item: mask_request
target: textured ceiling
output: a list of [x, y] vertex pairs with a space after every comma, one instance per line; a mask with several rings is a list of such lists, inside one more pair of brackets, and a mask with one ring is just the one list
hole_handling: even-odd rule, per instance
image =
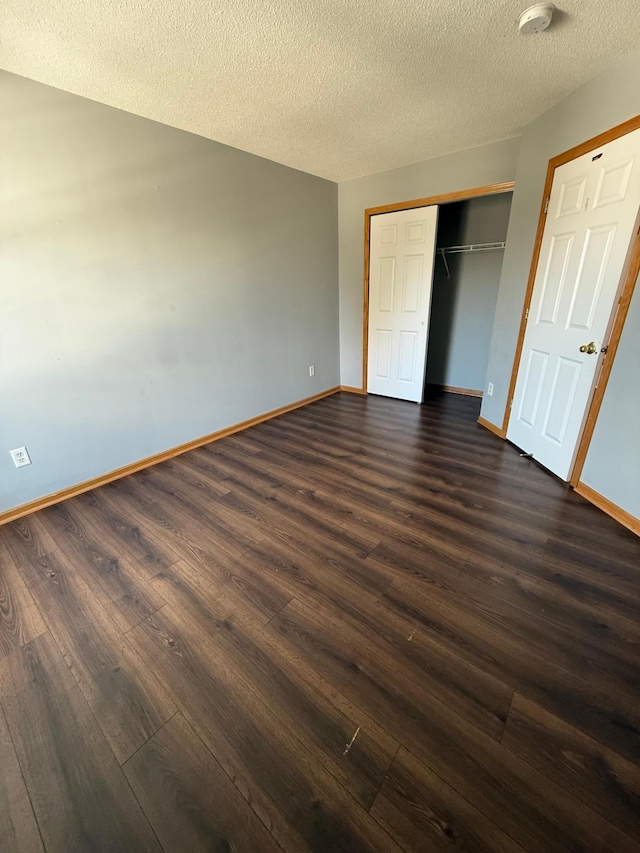
[[516, 135], [524, 125], [640, 44], [640, 3], [636, 0], [567, 0], [551, 29], [539, 36], [519, 37], [516, 19], [529, 0], [265, 0], [1, 0], [0, 67], [80, 95], [193, 132], [336, 181], [389, 169]]

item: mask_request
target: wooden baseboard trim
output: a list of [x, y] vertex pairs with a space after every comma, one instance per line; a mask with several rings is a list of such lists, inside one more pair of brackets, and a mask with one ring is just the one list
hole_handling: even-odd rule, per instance
[[501, 428], [490, 422], [481, 416], [478, 416], [477, 423], [496, 435], [497, 436], [502, 439], [506, 437], [504, 432]]
[[453, 386], [444, 385], [434, 386], [440, 390], [447, 393], [452, 393], [462, 395], [482, 398], [483, 394], [483, 391], [479, 390], [464, 388]]
[[640, 520], [621, 508], [593, 489], [582, 482], [578, 482], [574, 491], [637, 535], [640, 536]]
[[6, 524], [19, 518], [136, 472], [220, 439], [314, 402], [338, 392], [342, 389], [337, 386], [327, 390], [239, 423], [122, 467], [92, 479], [56, 492], [15, 508], [0, 513], [0, 525]]
[[361, 388], [351, 386], [341, 385], [339, 390], [346, 392], [361, 395], [365, 395], [368, 393]]

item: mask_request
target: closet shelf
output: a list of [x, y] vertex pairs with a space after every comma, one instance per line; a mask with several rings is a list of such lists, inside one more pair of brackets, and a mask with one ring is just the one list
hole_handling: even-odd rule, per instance
[[504, 240], [500, 242], [482, 243], [443, 247], [437, 248], [437, 252], [441, 255], [446, 268], [447, 278], [450, 279], [450, 272], [446, 258], [446, 254], [453, 254], [479, 252], [483, 251], [504, 250], [506, 244]]
[[505, 248], [506, 243], [503, 241], [501, 242], [483, 243], [444, 247], [439, 247], [437, 251], [444, 254], [463, 253], [482, 251], [501, 250]]

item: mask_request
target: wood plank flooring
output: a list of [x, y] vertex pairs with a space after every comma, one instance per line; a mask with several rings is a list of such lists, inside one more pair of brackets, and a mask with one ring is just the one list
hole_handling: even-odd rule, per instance
[[450, 394], [422, 406], [381, 398], [339, 394], [0, 528], [0, 851], [10, 853], [97, 851], [356, 853], [455, 851], [640, 853], [640, 540], [476, 423], [479, 401]]

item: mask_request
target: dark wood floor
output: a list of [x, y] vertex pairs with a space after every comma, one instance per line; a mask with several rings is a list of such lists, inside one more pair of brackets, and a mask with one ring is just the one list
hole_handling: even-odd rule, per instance
[[562, 851], [640, 851], [640, 541], [476, 423], [478, 401], [449, 395], [426, 406], [340, 394], [0, 528], [0, 849], [3, 853], [99, 851], [291, 851]]

